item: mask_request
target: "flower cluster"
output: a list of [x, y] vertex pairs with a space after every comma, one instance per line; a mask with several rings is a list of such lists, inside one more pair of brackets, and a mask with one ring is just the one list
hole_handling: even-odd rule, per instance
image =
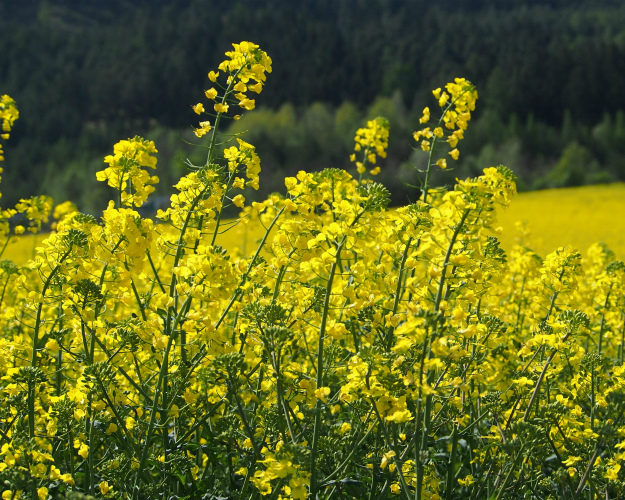
[[[209, 80], [217, 85], [218, 89], [212, 87], [204, 92], [207, 99], [214, 101], [213, 109], [217, 117], [223, 114], [227, 114], [231, 105], [235, 105], [244, 110], [253, 110], [256, 104], [255, 99], [250, 99], [248, 92], [260, 94], [266, 79], [266, 73], [272, 73], [271, 58], [254, 43], [243, 41], [239, 44], [233, 43], [234, 50], [226, 52], [227, 59], [220, 63], [218, 67], [219, 71], [210, 71], [208, 75]], [[195, 131], [196, 136], [201, 137], [208, 133], [211, 129], [210, 121], [203, 121]], [[193, 106], [194, 112], [199, 115], [206, 112], [203, 102]], [[220, 72], [224, 72], [227, 76], [225, 85], [220, 85], [218, 81]], [[240, 115], [235, 115], [233, 119], [238, 119]]]
[[[42, 223], [47, 223], [48, 221], [54, 205], [52, 198], [48, 196], [36, 196], [29, 199], [22, 199], [15, 207], [16, 212], [24, 215], [28, 226], [28, 231], [35, 233], [41, 228]], [[24, 232], [24, 226], [20, 225], [15, 228], [16, 235]]]
[[156, 168], [157, 158], [150, 155], [157, 152], [153, 142], [137, 136], [132, 139], [119, 141], [114, 147], [114, 154], [105, 157], [104, 162], [109, 165], [105, 170], [97, 172], [96, 176], [99, 181], [107, 181], [108, 185], [119, 191], [121, 204], [132, 207], [141, 207], [148, 197], [155, 189], [153, 185], [159, 181], [158, 176], [152, 176], [141, 167]]
[[[442, 113], [433, 129], [429, 126], [413, 133], [414, 140], [419, 142], [422, 150], [430, 152], [430, 161], [443, 169], [447, 168], [447, 161], [444, 156], [434, 161], [432, 155], [435, 146], [440, 140], [444, 140], [448, 143], [450, 148], [449, 155], [456, 161], [459, 157], [458, 142], [464, 138], [464, 133], [471, 118], [471, 112], [475, 110], [475, 105], [478, 95], [474, 86], [464, 78], [457, 78], [452, 82], [448, 83], [443, 91], [439, 88], [434, 90], [433, 95], [437, 100]], [[431, 120], [430, 108], [426, 107], [420, 120], [420, 124], [428, 124]]]
[[[370, 175], [377, 175], [380, 169], [379, 166], [375, 167], [378, 155], [381, 158], [385, 158], [388, 145], [390, 126], [389, 121], [382, 117], [378, 117], [367, 122], [367, 127], [358, 129], [355, 136], [355, 145], [354, 149], [355, 153], [350, 156], [350, 160], [356, 164], [357, 171], [361, 176], [366, 170], [365, 164], [368, 164], [375, 168], [370, 169]], [[362, 152], [362, 160], [358, 162], [356, 153]]]
[[[260, 159], [255, 151], [255, 147], [237, 137], [239, 147], [233, 146], [224, 150], [224, 157], [228, 164], [228, 171], [232, 174], [237, 173], [240, 166], [245, 166], [245, 175], [249, 180], [244, 184], [256, 190], [259, 188]], [[243, 180], [240, 178], [235, 178], [232, 186], [243, 189]]]
[[[3, 140], [9, 139], [10, 133], [14, 123], [19, 117], [19, 113], [14, 100], [9, 96], [5, 94], [0, 97], [0, 119], [2, 122], [2, 132], [0, 136]], [[2, 146], [0, 143], [0, 161], [4, 161]]]

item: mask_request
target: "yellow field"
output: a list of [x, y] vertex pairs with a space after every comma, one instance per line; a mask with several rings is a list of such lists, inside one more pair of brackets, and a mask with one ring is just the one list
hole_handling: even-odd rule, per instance
[[41, 241], [47, 237], [47, 234], [39, 234], [35, 236], [30, 234], [26, 234], [18, 239], [20, 240], [10, 242], [7, 247], [2, 256], [2, 259], [8, 259], [20, 265], [24, 264], [35, 255], [35, 248]]
[[[519, 194], [512, 201], [509, 207], [499, 212], [499, 221], [504, 231], [499, 235], [503, 248], [509, 251], [513, 244], [520, 242], [520, 234], [516, 227], [518, 222], [524, 223], [527, 232], [522, 244], [530, 247], [543, 257], [561, 246], [572, 245], [584, 254], [590, 245], [597, 242], [604, 242], [621, 259], [625, 259], [625, 183], [562, 189], [553, 189]], [[256, 242], [264, 233], [264, 229], [253, 224], [239, 224], [220, 237], [219, 243], [232, 251], [238, 247], [244, 255], [251, 252], [256, 248]]]
[[503, 247], [508, 251], [518, 236], [514, 226], [517, 221], [526, 222], [530, 233], [529, 240], [523, 243], [532, 248], [543, 257], [560, 246], [569, 244], [581, 250], [583, 254], [592, 243], [602, 242], [615, 252], [618, 259], [625, 259], [625, 183], [616, 184], [540, 191], [519, 194], [512, 202], [509, 208], [498, 216], [504, 231], [500, 236]]
[[[499, 236], [505, 249], [509, 250], [513, 244], [519, 241], [519, 233], [516, 229], [516, 222], [524, 222], [530, 234], [522, 243], [532, 248], [543, 257], [560, 246], [569, 244], [584, 252], [594, 242], [605, 242], [616, 254], [619, 259], [625, 259], [625, 183], [575, 188], [546, 190], [519, 194], [512, 202], [509, 208], [499, 214], [499, 221], [504, 230]], [[239, 249], [243, 255], [255, 250], [257, 240], [264, 234], [263, 228], [252, 224], [241, 223], [229, 230], [218, 239], [218, 243], [232, 251]], [[24, 236], [20, 242], [9, 244], [2, 258], [10, 259], [19, 264], [23, 264], [34, 255], [34, 247], [47, 235], [37, 235], [36, 240], [31, 236]]]

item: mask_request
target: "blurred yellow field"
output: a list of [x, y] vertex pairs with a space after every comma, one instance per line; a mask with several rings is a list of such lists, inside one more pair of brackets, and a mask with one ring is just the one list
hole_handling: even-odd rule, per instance
[[[506, 252], [515, 244], [520, 242], [530, 247], [543, 257], [562, 246], [572, 245], [584, 253], [592, 243], [603, 242], [621, 259], [625, 259], [625, 183], [562, 189], [554, 189], [523, 193], [516, 196], [506, 210], [501, 210], [498, 216], [503, 232], [498, 235]], [[253, 251], [258, 240], [264, 233], [264, 229], [253, 224], [240, 224], [222, 235], [220, 244], [232, 251], [238, 247], [243, 255]], [[522, 223], [525, 229], [525, 237], [521, 240], [522, 235], [517, 229], [517, 223]]]
[[[515, 197], [508, 209], [499, 213], [499, 220], [504, 232], [499, 236], [503, 247], [508, 250], [519, 241], [520, 235], [516, 228], [517, 222], [523, 222], [530, 235], [521, 243], [530, 247], [543, 257], [560, 246], [571, 245], [584, 252], [594, 242], [604, 242], [621, 259], [625, 259], [625, 183], [563, 189], [556, 189], [522, 193]], [[218, 243], [232, 252], [238, 251], [242, 254], [248, 254], [254, 250], [257, 242], [264, 235], [264, 229], [258, 225], [239, 223], [218, 238]], [[26, 236], [19, 242], [10, 243], [2, 257], [22, 265], [34, 255], [35, 247], [46, 235], [37, 235], [36, 237]]]
[[504, 230], [500, 237], [503, 246], [507, 251], [518, 239], [518, 232], [514, 230], [516, 221], [525, 222], [530, 234], [528, 240], [522, 243], [530, 247], [543, 257], [560, 246], [568, 244], [578, 248], [583, 254], [592, 243], [603, 242], [621, 259], [625, 259], [625, 184], [617, 184], [539, 191], [519, 194], [511, 203], [507, 210], [501, 212], [499, 216], [500, 223]]
[[19, 238], [19, 240], [9, 242], [2, 256], [2, 259], [8, 259], [20, 265], [24, 264], [35, 255], [35, 249], [41, 241], [47, 237], [47, 234], [44, 233], [34, 236], [30, 234], [26, 234]]

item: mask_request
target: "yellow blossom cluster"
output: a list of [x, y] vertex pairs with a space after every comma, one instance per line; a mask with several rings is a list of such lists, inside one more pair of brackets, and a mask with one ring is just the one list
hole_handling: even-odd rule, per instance
[[105, 169], [96, 173], [98, 181], [107, 181], [108, 185], [119, 191], [121, 204], [132, 207], [141, 207], [149, 195], [155, 189], [153, 185], [159, 181], [158, 176], [152, 176], [141, 167], [156, 168], [157, 158], [150, 155], [157, 152], [153, 142], [137, 136], [132, 139], [119, 141], [114, 147], [114, 154], [106, 156], [104, 160], [109, 166]]
[[[9, 139], [10, 133], [14, 123], [19, 117], [19, 112], [13, 99], [9, 96], [5, 94], [0, 97], [0, 119], [2, 122], [2, 132], [0, 136], [3, 140]], [[4, 160], [2, 145], [0, 143], [0, 161]]]
[[[464, 138], [464, 133], [471, 118], [471, 112], [475, 110], [475, 105], [478, 95], [474, 86], [467, 80], [463, 78], [456, 78], [453, 82], [447, 83], [444, 90], [438, 88], [433, 91], [433, 95], [437, 100], [442, 112], [434, 128], [427, 126], [413, 134], [415, 141], [419, 142], [422, 150], [430, 153], [430, 164], [434, 164], [443, 169], [447, 168], [447, 161], [443, 156], [434, 161], [433, 154], [435, 146], [440, 140], [444, 140], [448, 143], [450, 148], [449, 155], [456, 161], [459, 157], [458, 142]], [[431, 113], [429, 107], [425, 107], [419, 122], [427, 125], [431, 119]]]
[[[233, 43], [234, 50], [226, 52], [227, 59], [220, 63], [218, 67], [219, 71], [209, 71], [208, 76], [209, 80], [218, 86], [219, 90], [213, 87], [205, 91], [206, 98], [214, 102], [213, 107], [217, 122], [222, 114], [227, 114], [231, 105], [236, 105], [244, 110], [253, 110], [256, 105], [255, 99], [250, 99], [248, 92], [260, 94], [266, 79], [266, 73], [272, 73], [272, 59], [254, 43], [243, 41], [239, 43]], [[197, 137], [202, 137], [212, 129], [209, 121], [203, 121], [194, 131]], [[195, 113], [199, 115], [207, 112], [203, 103], [198, 103], [192, 107]], [[220, 85], [218, 80], [221, 72], [227, 75], [225, 85]], [[233, 119], [239, 119], [241, 115], [234, 115]]]
[[[350, 160], [356, 164], [357, 172], [361, 175], [366, 172], [366, 163], [373, 167], [370, 171], [370, 175], [377, 175], [380, 170], [380, 166], [374, 167], [378, 157], [386, 158], [386, 150], [388, 146], [388, 142], [390, 127], [388, 120], [382, 117], [378, 117], [367, 122], [367, 127], [360, 128], [356, 131], [354, 153], [350, 156]], [[362, 160], [357, 161], [357, 153], [362, 152]]]
[[[259, 188], [260, 159], [255, 151], [255, 147], [237, 137], [238, 147], [234, 146], [227, 148], [224, 152], [224, 157], [228, 164], [228, 172], [234, 173], [238, 171], [239, 167], [243, 165], [245, 168], [245, 175], [249, 180], [244, 184], [256, 190]], [[242, 188], [240, 180], [236, 181], [236, 187]]]

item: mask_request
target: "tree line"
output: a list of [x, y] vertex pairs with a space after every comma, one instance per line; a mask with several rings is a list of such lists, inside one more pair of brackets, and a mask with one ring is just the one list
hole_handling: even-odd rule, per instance
[[[107, 2], [68, 0], [25, 0], [20, 3], [0, 1], [0, 92], [10, 94], [18, 103], [21, 115], [6, 149], [4, 204], [40, 192], [75, 200], [84, 211], [96, 206], [107, 193], [99, 191], [93, 175], [116, 141], [140, 133], [158, 142], [162, 196], [166, 196], [177, 171], [176, 156], [189, 155], [184, 142], [197, 118], [191, 109], [209, 85], [206, 75], [234, 41], [252, 40], [272, 55], [274, 71], [265, 90], [256, 101], [265, 109], [251, 112], [232, 131], [250, 130], [250, 143], [255, 141], [266, 171], [288, 175], [298, 170], [344, 165], [355, 130], [368, 118], [381, 114], [391, 119], [390, 154], [382, 174], [398, 202], [416, 193], [403, 185], [415, 178], [410, 166], [410, 138], [424, 106], [433, 104], [431, 90], [460, 75], [474, 82], [480, 93], [475, 122], [467, 134], [458, 166], [473, 172], [492, 163], [508, 163], [520, 177], [523, 189], [625, 180], [625, 126], [623, 122], [625, 75], [625, 5], [616, 0], [519, 1], [483, 0], [427, 2], [423, 0], [265, 0], [111, 0]], [[260, 195], [283, 188], [270, 176], [262, 178]]]

